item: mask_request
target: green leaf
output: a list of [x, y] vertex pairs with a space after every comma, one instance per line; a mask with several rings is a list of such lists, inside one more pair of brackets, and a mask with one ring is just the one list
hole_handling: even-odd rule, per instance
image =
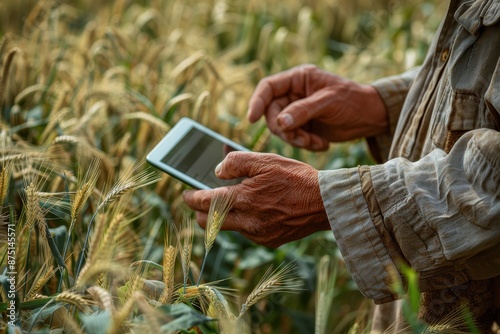
[[59, 266], [65, 269], [66, 269], [65, 263], [63, 258], [53, 238], [47, 225], [45, 225], [47, 239], [49, 246], [50, 249], [55, 260], [58, 265]]
[[56, 304], [45, 307], [43, 307], [34, 311], [29, 318], [31, 322], [30, 328], [32, 328], [37, 324], [43, 322], [51, 316], [55, 311], [64, 306], [62, 303], [56, 303]]
[[238, 268], [242, 270], [256, 268], [262, 265], [270, 262], [274, 260], [275, 256], [274, 252], [267, 249], [260, 247], [255, 248], [247, 249], [243, 255], [241, 260], [239, 263]]
[[203, 324], [215, 320], [196, 311], [188, 306], [184, 304], [175, 304], [171, 305], [164, 305], [156, 309], [174, 318], [173, 320], [161, 327], [161, 329], [167, 333], [172, 333], [181, 330], [187, 330], [195, 326]]
[[104, 334], [108, 333], [112, 320], [111, 318], [111, 314], [108, 310], [103, 312], [94, 313], [89, 315], [82, 313], [81, 312], [79, 316], [82, 323], [82, 326], [85, 332], [89, 333], [98, 334]]

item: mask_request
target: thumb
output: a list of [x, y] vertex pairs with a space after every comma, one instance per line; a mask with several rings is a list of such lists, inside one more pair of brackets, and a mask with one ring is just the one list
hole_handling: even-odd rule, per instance
[[270, 158], [273, 154], [235, 151], [236, 152], [230, 152], [220, 164], [216, 167], [215, 172], [216, 176], [222, 179], [231, 179], [243, 177], [253, 177], [265, 171], [269, 162]]
[[281, 130], [288, 131], [296, 130], [306, 124], [311, 120], [318, 117], [319, 114], [327, 108], [332, 106], [330, 105], [331, 94], [325, 90], [321, 90], [305, 98], [293, 102], [286, 106], [277, 117], [276, 121]]

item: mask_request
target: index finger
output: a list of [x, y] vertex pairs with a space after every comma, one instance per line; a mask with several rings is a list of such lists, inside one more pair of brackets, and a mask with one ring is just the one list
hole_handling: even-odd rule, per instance
[[295, 68], [272, 75], [261, 80], [257, 86], [249, 101], [249, 108], [247, 113], [247, 117], [250, 122], [255, 122], [263, 115], [264, 115], [268, 107], [274, 99], [279, 98], [291, 93], [295, 82], [299, 81], [297, 77], [297, 69]]

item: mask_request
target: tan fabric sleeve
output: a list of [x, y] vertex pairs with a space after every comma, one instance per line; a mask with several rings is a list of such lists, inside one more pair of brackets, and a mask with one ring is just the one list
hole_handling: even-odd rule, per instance
[[373, 82], [372, 85], [378, 92], [383, 101], [388, 113], [388, 122], [389, 126], [386, 133], [382, 135], [367, 138], [367, 142], [373, 157], [378, 163], [383, 163], [387, 160], [391, 146], [392, 140], [400, 114], [402, 108], [411, 83], [419, 71], [419, 67], [410, 70], [400, 75], [387, 77]]
[[380, 303], [396, 298], [392, 293], [391, 285], [398, 262], [406, 262], [419, 273], [422, 291], [443, 288], [438, 284], [460, 284], [469, 280], [482, 280], [500, 275], [500, 153], [500, 133], [494, 130], [478, 129], [467, 133], [459, 139], [449, 154], [437, 149], [415, 163], [398, 157], [381, 165], [332, 171], [321, 171], [319, 175], [320, 186], [324, 202], [337, 243], [347, 265], [360, 290], [368, 297]]

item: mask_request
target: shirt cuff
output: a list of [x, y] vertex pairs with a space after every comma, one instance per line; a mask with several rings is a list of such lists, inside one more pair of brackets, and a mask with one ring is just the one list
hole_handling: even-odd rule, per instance
[[361, 292], [367, 297], [372, 299], [378, 304], [392, 301], [398, 298], [392, 288], [393, 284], [401, 281], [396, 268], [373, 222], [365, 199], [362, 191], [360, 175], [357, 168], [351, 168], [328, 171], [319, 171], [318, 175], [321, 193], [330, 224], [339, 248], [348, 269]]

